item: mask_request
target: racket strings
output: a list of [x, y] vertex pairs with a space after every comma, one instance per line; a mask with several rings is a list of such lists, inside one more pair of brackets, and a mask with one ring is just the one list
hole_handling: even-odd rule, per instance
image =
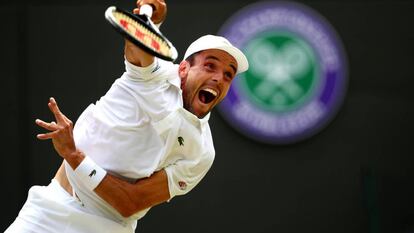
[[153, 49], [153, 50], [166, 56], [171, 56], [172, 54], [170, 47], [161, 37], [154, 33], [144, 26], [139, 24], [133, 19], [129, 16], [120, 12], [113, 12], [113, 15], [119, 25], [131, 36], [135, 38], [148, 47]]

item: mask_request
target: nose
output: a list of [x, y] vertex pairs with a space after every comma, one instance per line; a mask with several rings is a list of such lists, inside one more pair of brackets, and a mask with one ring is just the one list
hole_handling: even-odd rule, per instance
[[213, 81], [220, 83], [222, 82], [224, 78], [224, 74], [223, 74], [219, 72], [218, 72], [214, 74], [212, 78]]

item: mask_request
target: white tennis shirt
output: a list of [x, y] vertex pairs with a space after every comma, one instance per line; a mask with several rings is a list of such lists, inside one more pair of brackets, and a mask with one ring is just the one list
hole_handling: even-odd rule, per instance
[[[126, 70], [122, 76], [114, 82], [109, 90], [96, 104], [92, 104], [84, 111], [76, 122], [74, 129], [74, 136], [77, 147], [109, 173], [129, 181], [134, 181], [141, 178], [148, 177], [154, 172], [165, 168], [168, 178], [169, 191], [171, 197], [185, 194], [197, 185], [210, 168], [213, 162], [215, 153], [210, 128], [208, 122], [209, 114], [201, 120], [183, 108], [182, 92], [180, 86], [181, 81], [178, 75], [178, 65], [161, 60], [156, 59], [153, 64], [144, 68], [134, 66], [125, 60]], [[96, 214], [113, 220], [125, 225], [136, 226], [136, 220], [144, 216], [149, 209], [140, 212], [129, 218], [124, 218], [112, 207], [92, 191], [90, 191], [78, 180], [69, 164], [65, 163], [68, 178], [75, 192], [84, 205], [87, 212]]]

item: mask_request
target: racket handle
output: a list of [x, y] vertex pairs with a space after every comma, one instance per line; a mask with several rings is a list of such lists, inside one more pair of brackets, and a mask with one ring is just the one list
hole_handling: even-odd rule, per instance
[[145, 4], [141, 6], [140, 9], [139, 14], [141, 15], [145, 15], [149, 18], [151, 18], [153, 13], [153, 9], [151, 5]]

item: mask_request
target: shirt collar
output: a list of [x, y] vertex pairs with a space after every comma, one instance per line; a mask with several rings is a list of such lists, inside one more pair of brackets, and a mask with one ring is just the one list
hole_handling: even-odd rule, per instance
[[183, 108], [181, 108], [182, 112], [185, 117], [196, 125], [200, 125], [200, 126], [206, 123], [208, 123], [208, 121], [210, 118], [211, 113], [209, 112], [205, 117], [200, 119], [195, 115], [187, 110]]

